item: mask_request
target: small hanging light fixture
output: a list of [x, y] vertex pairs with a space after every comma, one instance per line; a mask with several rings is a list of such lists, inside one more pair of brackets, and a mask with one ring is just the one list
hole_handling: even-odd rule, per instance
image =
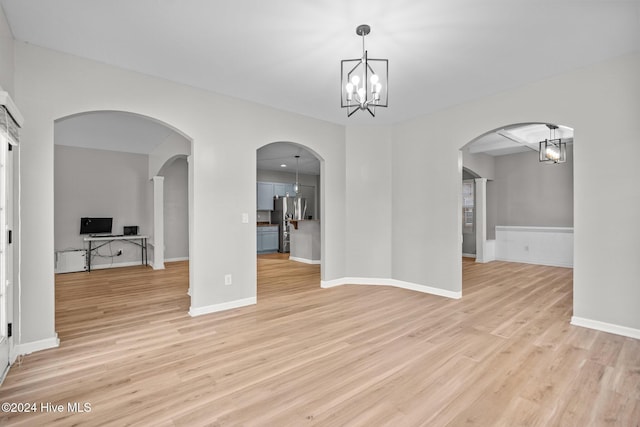
[[295, 183], [293, 189], [296, 194], [296, 196], [299, 192], [299, 188], [298, 171], [299, 161], [300, 155], [296, 155], [294, 156], [296, 159], [296, 178]]
[[362, 58], [341, 60], [341, 108], [347, 108], [348, 118], [359, 110], [365, 110], [375, 117], [375, 107], [388, 107], [388, 59], [374, 59], [368, 58], [364, 40], [371, 30], [369, 25], [361, 25], [356, 28], [356, 34], [362, 37]]
[[551, 124], [545, 124], [549, 129], [549, 138], [539, 142], [539, 161], [543, 163], [555, 164], [560, 163], [566, 163], [566, 143], [560, 138], [555, 139], [555, 131], [559, 127]]

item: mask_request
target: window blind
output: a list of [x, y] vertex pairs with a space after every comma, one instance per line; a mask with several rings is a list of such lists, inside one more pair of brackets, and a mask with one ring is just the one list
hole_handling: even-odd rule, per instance
[[15, 143], [19, 143], [19, 129], [20, 127], [16, 121], [11, 115], [5, 106], [2, 106], [0, 112], [0, 132], [2, 132], [11, 140]]

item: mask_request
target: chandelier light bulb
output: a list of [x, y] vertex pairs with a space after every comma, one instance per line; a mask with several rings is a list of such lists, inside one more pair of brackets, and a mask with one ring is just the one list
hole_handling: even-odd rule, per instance
[[354, 87], [355, 86], [351, 83], [347, 83], [346, 86], [346, 96], [348, 101], [351, 101], [353, 97]]
[[552, 148], [548, 148], [547, 150], [546, 157], [550, 159], [551, 160], [559, 160], [560, 156], [558, 151]]
[[357, 87], [359, 85], [360, 81], [360, 77], [358, 75], [354, 75], [353, 77], [352, 75], [351, 82], [352, 84]]
[[371, 85], [374, 87], [378, 84], [379, 81], [379, 77], [375, 74], [373, 74], [370, 78]]

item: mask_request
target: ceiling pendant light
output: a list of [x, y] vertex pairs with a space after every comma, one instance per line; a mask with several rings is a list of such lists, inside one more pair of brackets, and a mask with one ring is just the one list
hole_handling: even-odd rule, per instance
[[358, 110], [367, 111], [375, 117], [375, 107], [387, 107], [388, 91], [388, 59], [369, 59], [365, 48], [365, 36], [369, 34], [371, 29], [369, 25], [361, 25], [356, 28], [356, 34], [362, 37], [362, 57], [357, 59], [347, 59], [341, 61], [341, 108], [347, 108], [348, 118]]
[[296, 160], [296, 178], [295, 183], [293, 189], [296, 195], [299, 193], [299, 189], [298, 170], [299, 160], [300, 156], [298, 155], [295, 156]]
[[566, 162], [566, 142], [563, 142], [561, 138], [555, 138], [555, 131], [559, 126], [548, 124], [546, 125], [549, 129], [549, 138], [539, 142], [539, 161], [543, 163], [556, 164]]

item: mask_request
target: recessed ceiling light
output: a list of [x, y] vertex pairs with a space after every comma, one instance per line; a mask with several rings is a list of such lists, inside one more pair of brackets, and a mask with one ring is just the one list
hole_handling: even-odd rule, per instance
[[282, 164], [281, 163], [280, 167], [284, 168], [288, 166], [286, 164]]

